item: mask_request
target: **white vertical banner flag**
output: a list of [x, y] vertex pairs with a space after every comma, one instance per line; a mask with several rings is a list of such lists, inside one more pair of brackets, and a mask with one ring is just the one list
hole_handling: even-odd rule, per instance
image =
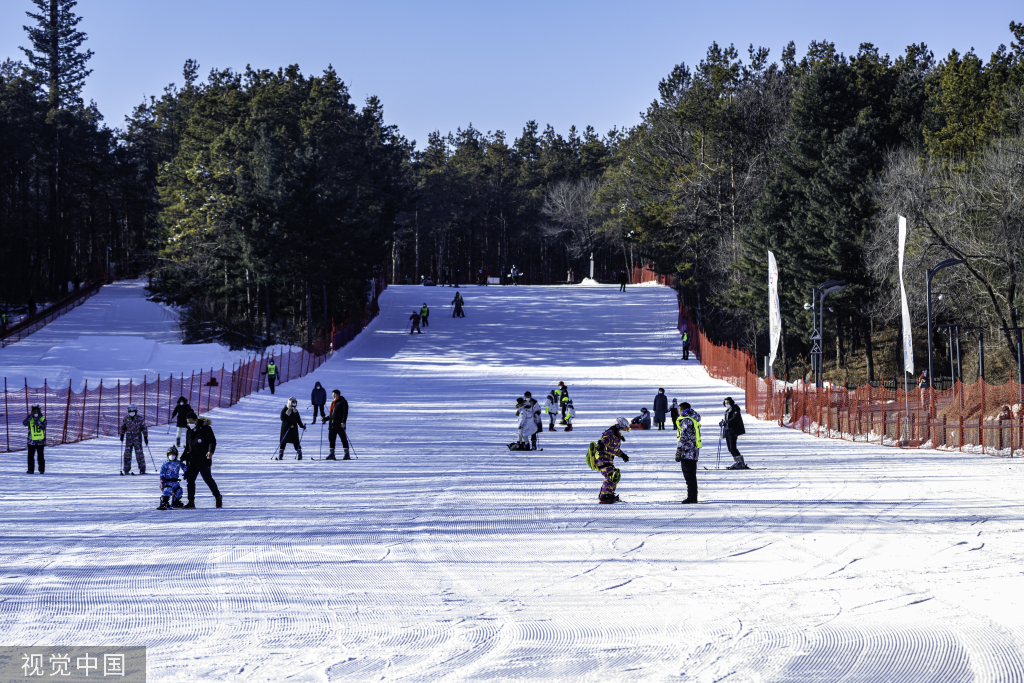
[[911, 322], [904, 280], [904, 269], [903, 269], [907, 231], [906, 217], [899, 216], [899, 232], [898, 255], [902, 311], [902, 332], [904, 363], [905, 372], [914, 373], [914, 362], [912, 342]]
[[769, 330], [770, 334], [769, 347], [768, 374], [773, 374], [771, 370], [777, 355], [778, 346], [781, 338], [781, 330], [782, 322], [778, 294], [778, 268], [774, 254], [768, 250], [769, 304]]

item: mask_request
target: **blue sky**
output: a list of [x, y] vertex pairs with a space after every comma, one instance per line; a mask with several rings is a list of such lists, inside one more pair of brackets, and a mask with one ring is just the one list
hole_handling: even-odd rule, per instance
[[[973, 48], [986, 57], [1001, 43], [1010, 44], [1009, 21], [1024, 21], [1021, 0], [977, 2], [735, 2], [731, 3], [638, 1], [628, 3], [565, 1], [502, 3], [317, 0], [177, 0], [169, 3], [120, 0], [80, 0], [76, 9], [95, 55], [85, 96], [96, 101], [110, 126], [123, 126], [124, 116], [147, 95], [159, 95], [169, 82], [180, 83], [183, 60], [196, 58], [204, 76], [212, 67], [273, 68], [297, 62], [308, 75], [333, 64], [359, 103], [373, 93], [383, 100], [386, 119], [422, 148], [430, 130], [450, 131], [470, 123], [483, 130], [503, 130], [513, 138], [531, 118], [564, 134], [573, 123], [581, 130], [589, 123], [602, 133], [614, 126], [632, 126], [657, 93], [657, 83], [679, 62], [698, 63], [711, 42], [733, 43], [745, 54], [748, 43], [769, 47], [774, 60], [788, 41], [794, 40], [801, 54], [812, 39], [829, 39], [843, 52], [854, 53], [861, 42], [871, 42], [895, 57], [907, 44], [925, 41], [937, 56]], [[0, 57], [20, 58], [30, 0], [4, 0], [0, 5]]]

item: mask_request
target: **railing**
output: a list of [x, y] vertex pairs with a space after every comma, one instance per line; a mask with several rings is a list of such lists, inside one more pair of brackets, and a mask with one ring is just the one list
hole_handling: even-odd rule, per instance
[[66, 296], [35, 315], [31, 315], [18, 323], [8, 327], [0, 338], [0, 349], [23, 339], [69, 311], [79, 306], [92, 296], [98, 292], [104, 281], [97, 281]]

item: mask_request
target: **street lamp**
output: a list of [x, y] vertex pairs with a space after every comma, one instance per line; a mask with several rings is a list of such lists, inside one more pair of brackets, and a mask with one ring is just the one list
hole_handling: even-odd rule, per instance
[[830, 293], [844, 289], [846, 285], [845, 280], [830, 280], [814, 288], [811, 303], [804, 303], [804, 309], [812, 311], [813, 327], [811, 339], [812, 345], [811, 355], [813, 368], [815, 375], [815, 386], [821, 388], [823, 383], [823, 358], [822, 342], [824, 326], [824, 299]]
[[926, 302], [927, 318], [928, 365], [928, 376], [929, 386], [933, 386], [934, 378], [933, 358], [932, 321], [931, 288], [932, 280], [937, 273], [944, 268], [955, 265], [966, 263], [966, 259], [948, 259], [941, 262], [932, 268], [927, 270], [926, 287], [927, 304]]

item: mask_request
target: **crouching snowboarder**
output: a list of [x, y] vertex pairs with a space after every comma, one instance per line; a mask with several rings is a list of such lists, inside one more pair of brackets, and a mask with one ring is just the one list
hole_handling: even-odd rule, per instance
[[148, 447], [148, 430], [142, 417], [138, 415], [136, 404], [130, 404], [128, 408], [128, 413], [121, 425], [119, 432], [120, 440], [125, 443], [123, 455], [123, 464], [122, 475], [130, 474], [131, 468], [131, 455], [134, 448], [136, 455], [136, 460], [140, 474], [146, 474], [146, 463], [143, 451], [143, 440]]
[[604, 432], [597, 443], [596, 463], [598, 471], [603, 475], [604, 479], [599, 496], [599, 504], [611, 504], [620, 501], [619, 496], [614, 493], [621, 476], [620, 470], [614, 466], [614, 458], [618, 455], [625, 463], [629, 460], [628, 455], [621, 451], [621, 442], [625, 440], [621, 433], [624, 430], [629, 432], [629, 425], [625, 418], [619, 417], [613, 425]]
[[278, 460], [283, 460], [285, 445], [290, 443], [294, 446], [297, 453], [297, 459], [302, 461], [301, 439], [300, 441], [299, 428], [305, 431], [306, 427], [302, 422], [300, 414], [297, 408], [297, 399], [293, 397], [288, 399], [285, 406], [280, 413], [281, 424]]
[[693, 410], [688, 402], [679, 403], [680, 415], [676, 422], [677, 434], [677, 447], [675, 457], [676, 461], [680, 462], [687, 488], [687, 497], [681, 504], [696, 504], [698, 500], [698, 489], [696, 475], [697, 462], [699, 457], [699, 450], [701, 446], [700, 415]]
[[167, 462], [162, 465], [159, 472], [161, 492], [161, 501], [158, 510], [166, 510], [172, 508], [183, 508], [184, 506], [181, 501], [182, 493], [180, 481], [184, 469], [182, 463], [178, 461], [179, 454], [176, 446], [170, 446], [166, 453]]

